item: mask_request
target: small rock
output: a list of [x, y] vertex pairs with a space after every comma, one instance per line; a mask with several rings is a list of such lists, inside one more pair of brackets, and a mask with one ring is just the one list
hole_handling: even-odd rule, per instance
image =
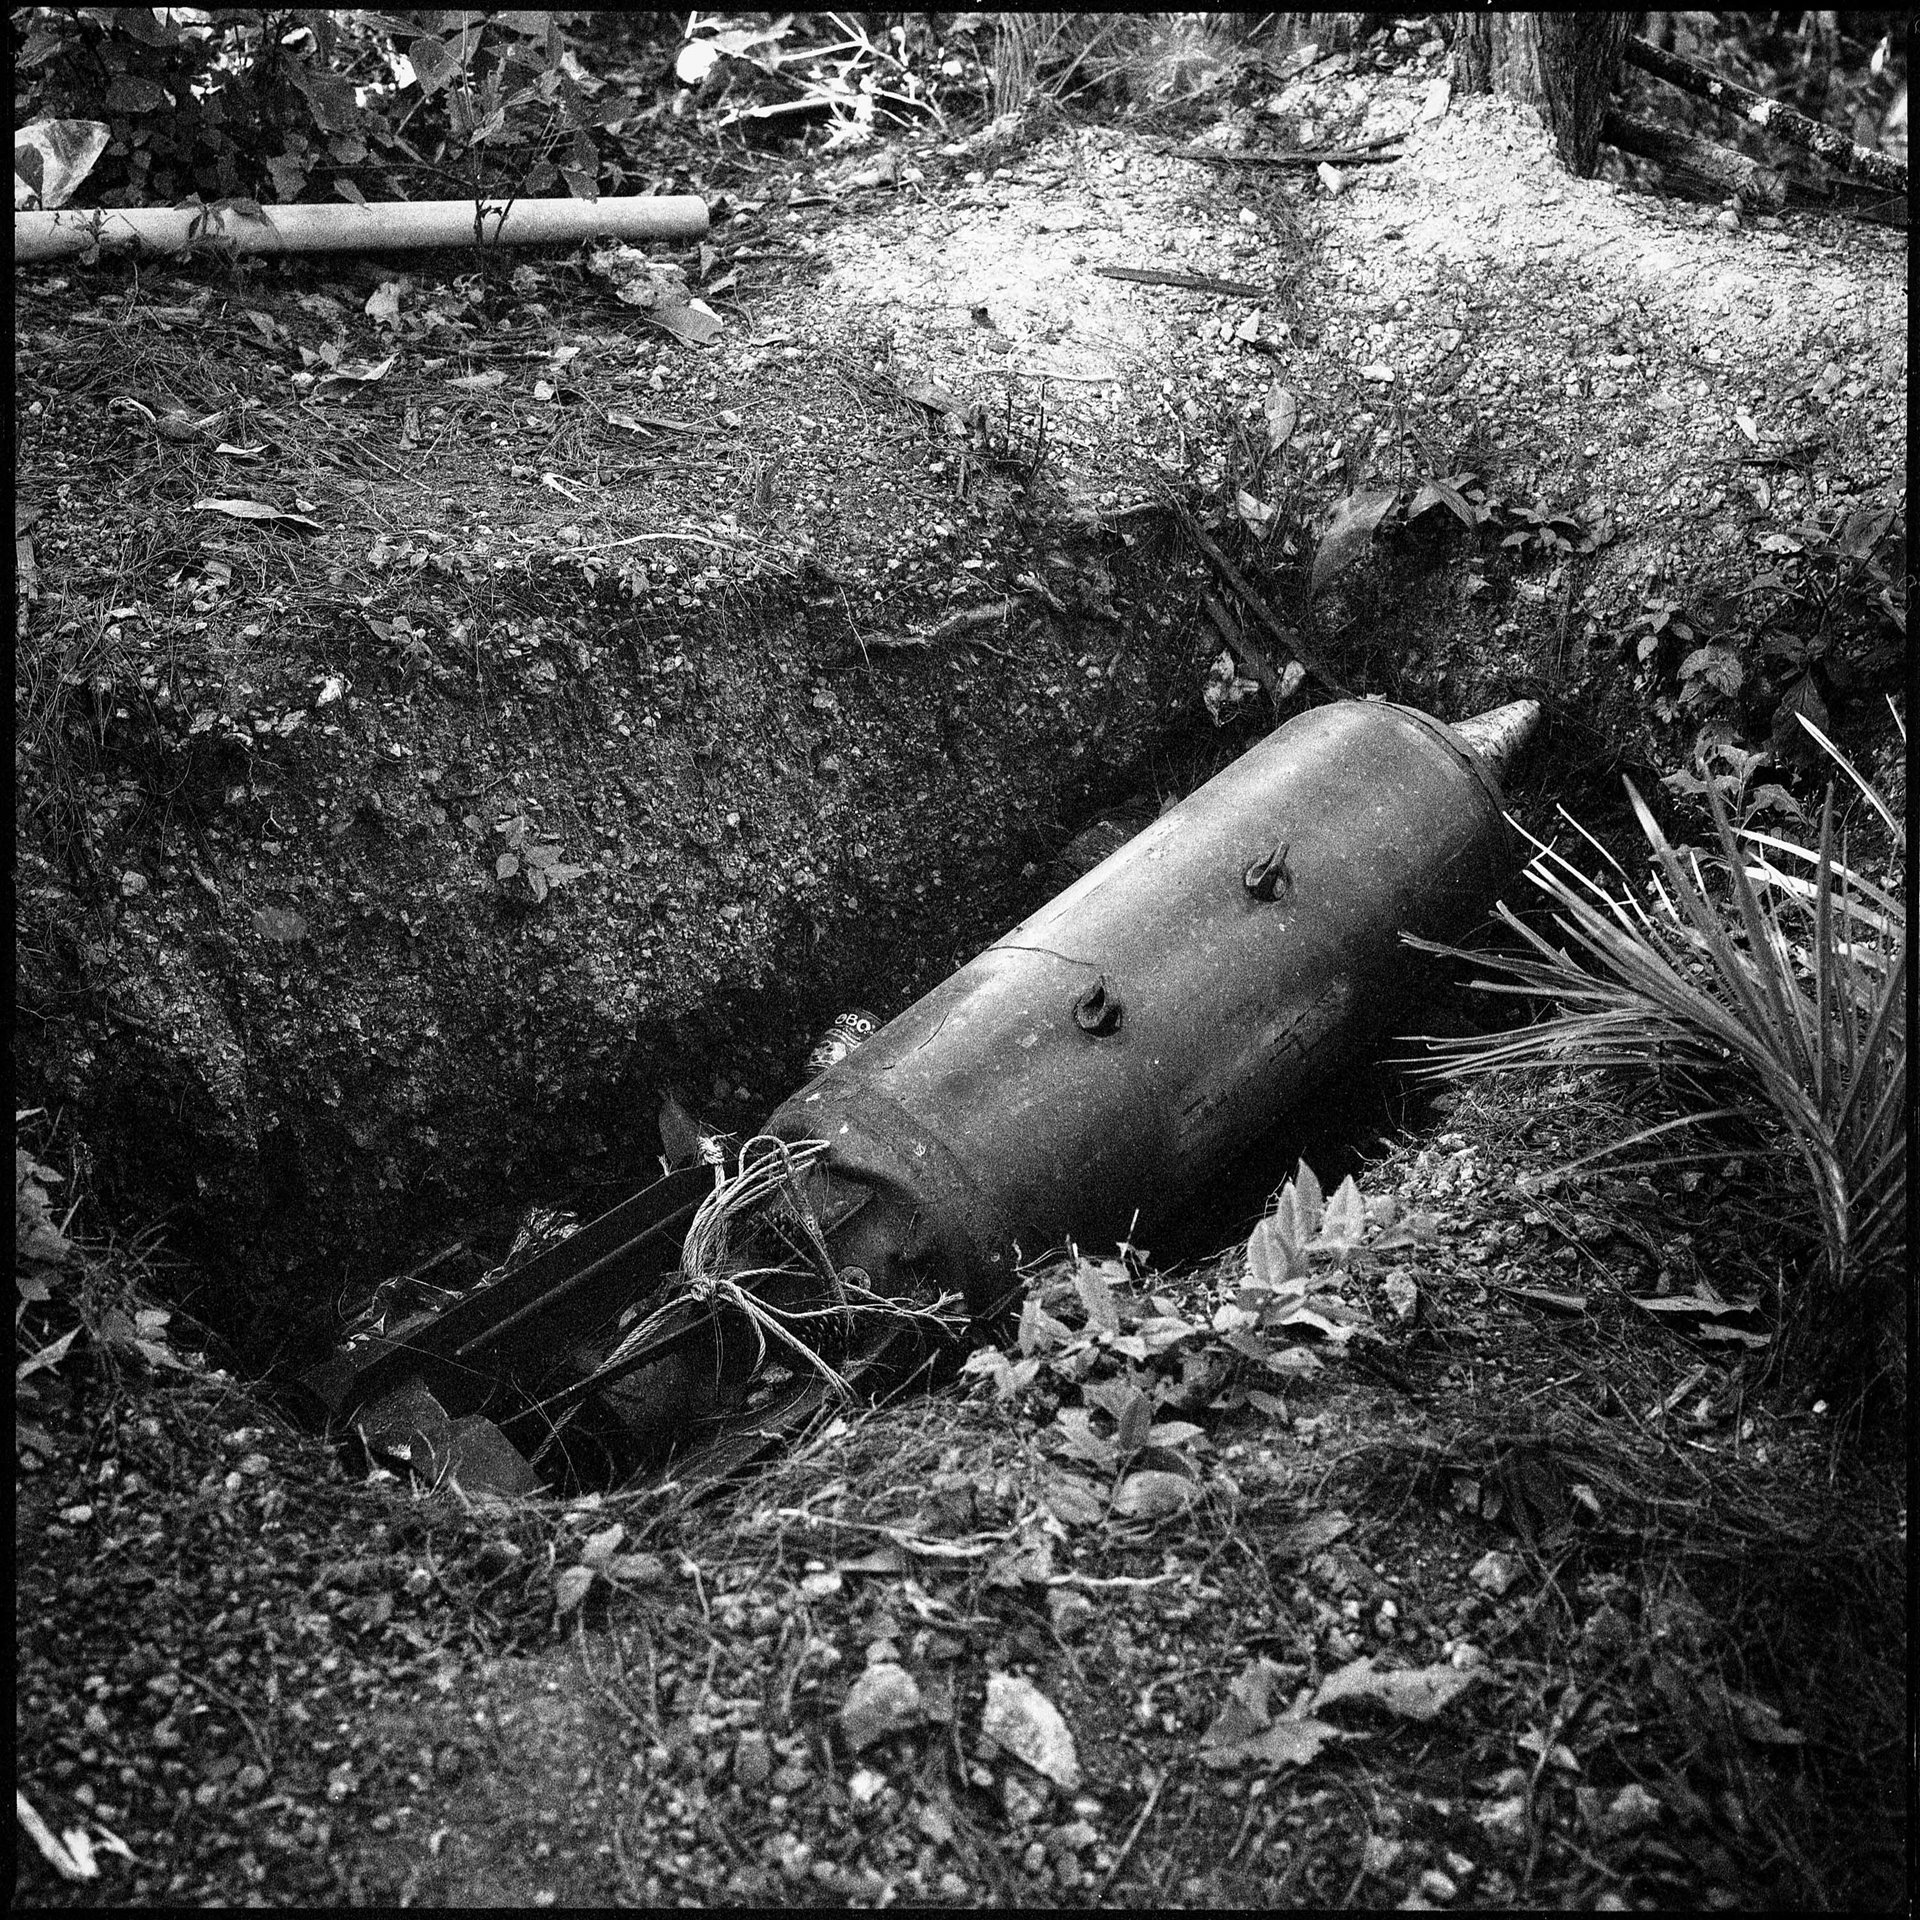
[[990, 1671], [981, 1733], [1030, 1767], [1070, 1791], [1079, 1788], [1080, 1776], [1073, 1736], [1056, 1706], [1029, 1681], [1020, 1676]]
[[606, 1573], [608, 1578], [625, 1585], [637, 1587], [648, 1587], [662, 1584], [667, 1577], [667, 1567], [660, 1555], [649, 1552], [617, 1555], [607, 1564]]
[[732, 1777], [742, 1788], [757, 1789], [765, 1785], [771, 1777], [773, 1769], [772, 1751], [766, 1733], [756, 1729], [746, 1729], [737, 1739], [732, 1760]]
[[1634, 1782], [1622, 1787], [1602, 1808], [1585, 1809], [1588, 1827], [1597, 1840], [1612, 1840], [1640, 1830], [1657, 1822], [1663, 1807], [1659, 1799], [1640, 1783]]
[[1046, 1813], [1045, 1791], [1039, 1791], [1015, 1773], [1009, 1772], [1001, 1783], [1000, 1797], [1009, 1822], [1016, 1827], [1030, 1827]]
[[1336, 168], [1323, 161], [1316, 169], [1318, 178], [1329, 197], [1336, 197], [1343, 193], [1347, 184], [1345, 176]]
[[1362, 1869], [1369, 1876], [1384, 1877], [1390, 1873], [1404, 1851], [1404, 1843], [1376, 1833], [1369, 1833], [1363, 1846]]
[[865, 1668], [850, 1688], [839, 1717], [851, 1750], [857, 1753], [879, 1740], [919, 1724], [924, 1716], [920, 1689], [910, 1673], [896, 1663], [880, 1662]]
[[871, 1769], [863, 1767], [855, 1771], [847, 1783], [848, 1795], [857, 1809], [863, 1809], [872, 1805], [887, 1789], [886, 1777]]
[[1487, 1552], [1470, 1570], [1469, 1577], [1473, 1584], [1495, 1597], [1504, 1596], [1519, 1577], [1520, 1569], [1513, 1556], [1496, 1550]]
[[1515, 1793], [1490, 1801], [1476, 1811], [1473, 1817], [1490, 1839], [1501, 1846], [1514, 1847], [1524, 1846], [1528, 1837], [1525, 1794]]
[[1582, 1629], [1580, 1641], [1582, 1659], [1594, 1664], [1602, 1664], [1623, 1654], [1632, 1645], [1633, 1633], [1631, 1624], [1621, 1612], [1610, 1605], [1602, 1604], [1590, 1614]]
[[516, 1542], [496, 1537], [485, 1542], [476, 1554], [475, 1569], [481, 1579], [489, 1581], [497, 1579], [514, 1569], [524, 1557], [524, 1551]]
[[1451, 1902], [1457, 1896], [1458, 1888], [1453, 1879], [1438, 1869], [1428, 1869], [1421, 1874], [1418, 1882], [1420, 1892], [1429, 1899], [1441, 1903]]
[[1064, 1641], [1077, 1640], [1087, 1631], [1095, 1612], [1093, 1603], [1085, 1594], [1068, 1587], [1050, 1588], [1047, 1597], [1048, 1611], [1054, 1631]]
[[127, 869], [120, 875], [120, 892], [124, 898], [136, 898], [148, 891], [149, 883], [144, 875], [133, 869]]

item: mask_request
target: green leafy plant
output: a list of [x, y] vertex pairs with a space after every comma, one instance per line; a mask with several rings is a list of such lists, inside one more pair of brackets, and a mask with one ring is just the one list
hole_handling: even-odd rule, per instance
[[[1515, 504], [1490, 491], [1477, 473], [1463, 470], [1432, 476], [1408, 487], [1360, 489], [1335, 503], [1313, 564], [1312, 594], [1316, 594], [1361, 558], [1376, 537], [1404, 536], [1412, 530], [1441, 529], [1456, 521], [1479, 541], [1498, 534], [1495, 548], [1523, 560], [1530, 552], [1551, 558], [1592, 553], [1615, 537], [1606, 517], [1589, 522], [1576, 511], [1551, 512], [1541, 503]], [[1263, 539], [1273, 516], [1266, 503], [1242, 493], [1239, 517]]]
[[320, 193], [352, 201], [452, 187], [476, 198], [551, 191], [562, 183], [576, 196], [593, 197], [602, 166], [593, 128], [631, 113], [625, 100], [597, 107], [589, 96], [598, 87], [566, 59], [561, 30], [572, 16], [554, 11], [482, 13], [432, 10], [398, 14], [336, 9], [169, 11], [127, 8], [27, 8], [11, 16], [19, 87], [15, 115], [97, 122], [107, 138], [86, 190], [104, 207], [187, 203], [257, 215], [262, 202], [288, 203]]
[[1747, 750], [1728, 740], [1695, 743], [1693, 771], [1678, 770], [1663, 777], [1662, 784], [1675, 795], [1703, 797], [1712, 793], [1743, 828], [1761, 812], [1774, 811], [1794, 820], [1804, 820], [1806, 813], [1794, 796], [1775, 781], [1751, 785], [1755, 773], [1770, 763], [1767, 753]]
[[544, 902], [550, 891], [584, 875], [588, 868], [562, 860], [559, 844], [540, 835], [523, 814], [500, 824], [496, 829], [504, 845], [494, 862], [495, 877], [504, 889], [517, 879], [534, 905]]
[[[1547, 900], [1562, 946], [1502, 905], [1498, 913], [1523, 944], [1522, 952], [1474, 955], [1415, 939], [1425, 950], [1473, 959], [1499, 976], [1476, 984], [1536, 1002], [1544, 1017], [1517, 1032], [1434, 1041], [1429, 1073], [1455, 1078], [1543, 1064], [1614, 1070], [1660, 1085], [1681, 1111], [1603, 1150], [1618, 1154], [1662, 1139], [1678, 1145], [1648, 1165], [1707, 1160], [1726, 1149], [1728, 1131], [1765, 1164], [1798, 1168], [1796, 1223], [1816, 1250], [1819, 1285], [1782, 1301], [1782, 1307], [1834, 1332], [1859, 1312], [1878, 1313], [1904, 1269], [1906, 1241], [1906, 1008], [1909, 962], [1902, 893], [1849, 864], [1829, 788], [1814, 847], [1735, 826], [1716, 787], [1705, 788], [1720, 848], [1712, 861], [1674, 849], [1629, 784], [1628, 793], [1653, 852], [1652, 906], [1642, 905], [1619, 863], [1608, 861], [1628, 889], [1617, 895], [1544, 844], [1526, 874]], [[1891, 829], [1896, 824], [1884, 801], [1816, 729], [1808, 729]]]
[[[1355, 1338], [1373, 1335], [1369, 1268], [1434, 1240], [1437, 1225], [1428, 1215], [1402, 1215], [1392, 1199], [1366, 1199], [1350, 1177], [1329, 1196], [1304, 1161], [1247, 1240], [1193, 1280], [1153, 1275], [1135, 1249], [1123, 1247], [1119, 1258], [1091, 1258], [1075, 1250], [1024, 1271], [1025, 1293], [1012, 1352], [983, 1346], [962, 1369], [1007, 1405], [1031, 1400], [1053, 1450], [1070, 1469], [1047, 1495], [1054, 1514], [1071, 1526], [1102, 1517], [1137, 1519], [1178, 1511], [1199, 1495], [1197, 1457], [1210, 1447], [1204, 1417], [1250, 1406], [1269, 1417], [1285, 1416], [1281, 1389], [1308, 1380]], [[1403, 1274], [1389, 1273], [1383, 1283], [1388, 1302], [1410, 1285]]]

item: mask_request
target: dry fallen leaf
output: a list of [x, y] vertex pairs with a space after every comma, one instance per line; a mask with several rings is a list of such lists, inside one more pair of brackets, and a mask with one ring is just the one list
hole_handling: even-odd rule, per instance
[[678, 303], [663, 300], [651, 307], [650, 318], [675, 337], [690, 344], [703, 345], [711, 343], [724, 331], [723, 323], [715, 313], [701, 301], [694, 300]]
[[1284, 447], [1291, 439], [1296, 429], [1299, 415], [1298, 401], [1288, 388], [1276, 381], [1270, 388], [1265, 401], [1265, 411], [1269, 428], [1269, 448], [1276, 451]]
[[1344, 1701], [1358, 1700], [1378, 1705], [1401, 1717], [1423, 1721], [1433, 1719], [1478, 1678], [1478, 1669], [1458, 1669], [1443, 1665], [1410, 1670], [1376, 1671], [1372, 1656], [1362, 1656], [1328, 1677], [1312, 1697], [1313, 1711]]
[[666, 1564], [659, 1555], [649, 1552], [613, 1556], [604, 1569], [607, 1579], [630, 1586], [647, 1587], [662, 1584], [667, 1576]]
[[590, 1535], [581, 1552], [582, 1564], [597, 1571], [604, 1571], [625, 1538], [626, 1528], [617, 1522], [607, 1528]]
[[1307, 1715], [1293, 1714], [1272, 1718], [1268, 1697], [1272, 1687], [1284, 1677], [1286, 1671], [1270, 1660], [1259, 1659], [1230, 1684], [1228, 1700], [1202, 1739], [1200, 1757], [1204, 1765], [1218, 1769], [1252, 1762], [1272, 1767], [1309, 1765], [1328, 1741], [1343, 1737], [1339, 1730]]
[[1145, 1470], [1129, 1475], [1115, 1494], [1112, 1510], [1116, 1517], [1127, 1519], [1156, 1519], [1185, 1511], [1197, 1498], [1198, 1488], [1195, 1482], [1181, 1474], [1155, 1470]]
[[285, 522], [317, 532], [324, 531], [321, 523], [303, 514], [286, 512], [267, 503], [245, 498], [201, 498], [193, 503], [194, 510], [216, 512], [234, 519]]
[[373, 384], [383, 379], [395, 363], [397, 355], [390, 355], [384, 360], [373, 362], [362, 359], [341, 362], [316, 378], [316, 389], [332, 384]]
[[44, 1858], [63, 1878], [77, 1881], [97, 1877], [97, 1871], [84, 1830], [77, 1828], [68, 1829], [64, 1840], [54, 1835], [22, 1790], [16, 1788], [17, 1818]]
[[1390, 490], [1379, 489], [1347, 495], [1336, 504], [1327, 529], [1316, 552], [1308, 597], [1315, 597], [1355, 563], [1364, 555], [1380, 522], [1392, 506], [1395, 496]]
[[1216, 1768], [1251, 1762], [1273, 1767], [1309, 1765], [1329, 1741], [1345, 1737], [1340, 1730], [1310, 1716], [1284, 1716], [1236, 1745], [1202, 1752], [1203, 1763]]

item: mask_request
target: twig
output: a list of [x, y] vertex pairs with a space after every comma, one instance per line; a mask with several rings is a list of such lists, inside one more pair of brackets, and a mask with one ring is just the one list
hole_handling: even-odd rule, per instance
[[727, 544], [701, 535], [686, 533], [641, 533], [640, 534], [593, 545], [567, 548], [562, 550], [571, 557], [608, 551], [645, 542], [661, 541], [697, 544], [725, 552], [734, 551]]
[[1226, 151], [1200, 146], [1190, 146], [1175, 150], [1175, 157], [1219, 164], [1232, 164], [1297, 169], [1313, 168], [1321, 164], [1348, 165], [1390, 163], [1403, 157], [1399, 151], [1388, 153], [1381, 150], [1405, 138], [1406, 130], [1382, 135], [1346, 148], [1285, 152], [1257, 150]]
[[1644, 38], [1630, 35], [1625, 44], [1626, 61], [1687, 92], [1734, 112], [1758, 129], [1812, 153], [1847, 174], [1853, 174], [1904, 195], [1908, 188], [1908, 168], [1884, 155], [1859, 146], [1841, 132], [1769, 98], [1726, 79], [1702, 65], [1657, 48]]
[[203, 1676], [195, 1675], [190, 1683], [227, 1706], [241, 1721], [258, 1755], [262, 1768], [270, 1774], [273, 1769], [273, 1747], [263, 1737], [253, 1719], [234, 1697]]
[[622, 412], [618, 421], [603, 411], [602, 418], [609, 424], [631, 428], [636, 425], [661, 431], [700, 435], [712, 434], [719, 429], [706, 424], [646, 413]]
[[1210, 276], [1167, 270], [1102, 265], [1095, 268], [1095, 272], [1104, 277], [1144, 284], [1159, 285], [1228, 296], [1269, 300], [1274, 297], [1272, 288]]
[[1133, 1850], [1156, 1807], [1169, 1775], [1168, 1771], [1163, 1771], [1153, 1785], [1147, 1800], [1122, 1846], [1094, 1895], [1092, 1904], [1096, 1907], [1100, 1905]]
[[1280, 696], [1280, 676], [1267, 656], [1243, 636], [1235, 622], [1216, 598], [1210, 594], [1203, 597], [1204, 610], [1221, 639], [1250, 675], [1277, 705]]
[[1048, 1576], [1046, 1584], [1050, 1586], [1068, 1585], [1093, 1590], [1120, 1589], [1147, 1589], [1180, 1577], [1178, 1573], [1165, 1573], [1153, 1576], [1094, 1576], [1071, 1571], [1066, 1573]]
[[975, 630], [1005, 623], [1021, 601], [1014, 597], [998, 605], [967, 609], [949, 616], [923, 634], [856, 636], [863, 657], [872, 651], [901, 651], [926, 649], [952, 641], [977, 648], [1008, 660], [1014, 658], [1009, 652], [977, 637]]
[[1753, 158], [1713, 142], [1665, 128], [1618, 111], [1610, 111], [1602, 124], [1601, 138], [1618, 149], [1652, 161], [1718, 197], [1738, 193], [1745, 204], [1776, 210], [1786, 203], [1786, 187], [1780, 176]]
[[1338, 698], [1353, 698], [1350, 690], [1301, 647], [1297, 632], [1284, 626], [1260, 596], [1207, 535], [1189, 509], [1167, 489], [1165, 498], [1187, 533], [1259, 623], [1296, 659], [1307, 673]]

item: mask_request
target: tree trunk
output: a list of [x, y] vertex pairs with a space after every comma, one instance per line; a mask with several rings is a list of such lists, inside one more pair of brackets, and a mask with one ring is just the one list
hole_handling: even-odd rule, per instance
[[1554, 137], [1563, 162], [1577, 175], [1592, 175], [1610, 98], [1619, 81], [1622, 49], [1635, 16], [1627, 13], [1587, 11], [1561, 13], [1497, 12], [1454, 15], [1455, 78], [1462, 91], [1499, 91], [1536, 108]]

